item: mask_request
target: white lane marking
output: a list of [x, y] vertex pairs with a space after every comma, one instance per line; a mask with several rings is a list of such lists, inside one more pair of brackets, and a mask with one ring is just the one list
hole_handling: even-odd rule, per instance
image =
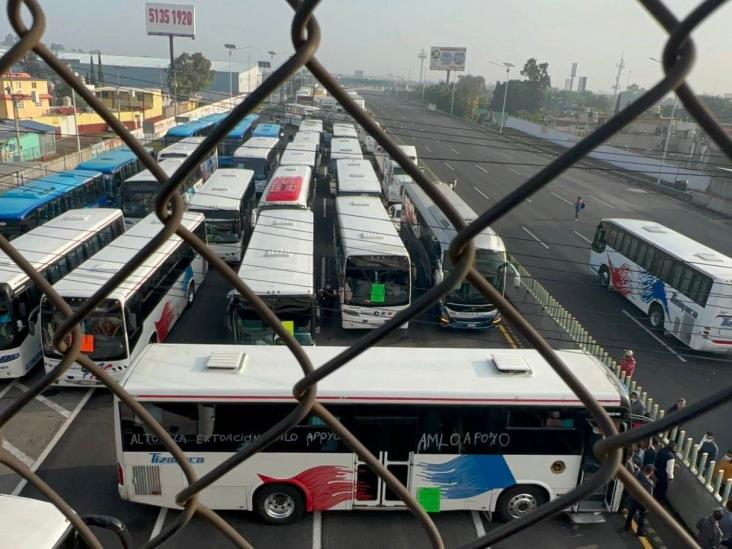
[[478, 537], [484, 536], [486, 532], [482, 520], [478, 511], [471, 511], [471, 515], [476, 531]]
[[522, 229], [528, 234], [536, 241], [540, 244], [546, 249], [548, 250], [550, 249], [548, 245], [546, 244], [535, 235], [528, 229], [522, 225]]
[[641, 194], [647, 194], [647, 191], [643, 190], [644, 189], [632, 188], [627, 188], [626, 190], [630, 192]]
[[321, 256], [321, 283], [320, 287], [323, 288], [325, 287], [325, 275], [326, 277], [325, 268], [326, 260], [325, 256]]
[[155, 522], [149, 539], [152, 539], [158, 535], [161, 531], [164, 525], [168, 511], [168, 507], [162, 507], [159, 513]]
[[325, 219], [327, 215], [327, 206], [326, 197], [323, 197], [322, 205], [323, 203], [322, 218], [324, 218]]
[[475, 191], [477, 192], [487, 200], [490, 200], [490, 197], [488, 196], [476, 186], [474, 186]]
[[475, 164], [475, 167], [487, 174], [488, 174], [488, 171], [481, 166], [477, 164]]
[[657, 336], [650, 330], [634, 317], [630, 313], [623, 309], [622, 312], [642, 329], [649, 335], [670, 352], [676, 356], [679, 360], [683, 362], [688, 362], [685, 358], [679, 354]]
[[0, 392], [0, 399], [2, 399], [5, 395], [8, 392], [14, 387], [17, 382], [18, 381], [14, 380], [4, 387]]
[[530, 203], [533, 204], [533, 202], [530, 198], [526, 198], [525, 200]]
[[592, 242], [592, 241], [576, 231], [573, 231], [574, 234], [579, 237], [583, 240], [589, 244], [593, 243]]
[[592, 195], [589, 196], [589, 197], [598, 202], [612, 209], [616, 209], [616, 207]]
[[519, 176], [523, 175], [518, 171], [508, 166], [505, 166], [507, 170]]
[[34, 462], [33, 458], [26, 454], [21, 450], [16, 447], [6, 440], [3, 440], [2, 444], [3, 448], [7, 450], [11, 454], [26, 465], [27, 467], [31, 468]]
[[455, 150], [457, 149], [451, 148], [449, 149], [455, 154], [459, 156], [460, 156], [460, 155], [459, 151]]
[[314, 511], [313, 516], [313, 520], [312, 549], [321, 549], [322, 545], [322, 519], [320, 511]]
[[564, 198], [558, 195], [553, 192], [550, 192], [550, 194], [559, 199], [565, 203], [571, 206], [573, 205], [571, 202]]
[[[65, 433], [94, 392], [93, 387], [86, 392], [72, 412], [70, 416], [65, 420], [61, 426], [35, 461], [30, 468], [34, 472], [39, 468]], [[11, 495], [15, 496], [19, 495], [28, 482], [26, 479], [22, 479], [11, 493]]]
[[[51, 409], [55, 411], [64, 417], [68, 418], [71, 412], [62, 406], [54, 402], [43, 395], [39, 395], [35, 397], [38, 401]], [[25, 392], [29, 391], [29, 388], [20, 382], [16, 382], [17, 387]]]
[[429, 147], [425, 145], [424, 147], [428, 152], [432, 153], [432, 151]]
[[445, 161], [444, 163], [450, 170], [455, 171], [455, 170], [449, 163]]

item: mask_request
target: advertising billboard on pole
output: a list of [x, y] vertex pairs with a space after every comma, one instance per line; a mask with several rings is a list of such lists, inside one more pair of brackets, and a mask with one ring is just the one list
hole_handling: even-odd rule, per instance
[[466, 51], [466, 47], [431, 47], [430, 54], [430, 70], [438, 70], [461, 71], [465, 71]]
[[150, 35], [166, 35], [181, 36], [195, 38], [195, 9], [193, 5], [146, 3], [145, 8], [146, 32]]

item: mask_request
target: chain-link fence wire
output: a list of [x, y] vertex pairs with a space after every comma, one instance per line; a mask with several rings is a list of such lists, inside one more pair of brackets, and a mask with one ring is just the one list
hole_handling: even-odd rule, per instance
[[[639, 0], [670, 36], [662, 55], [666, 76], [649, 91], [467, 225], [437, 189], [382, 130], [350, 97], [314, 56], [320, 40], [320, 30], [313, 12], [320, 0], [286, 0], [295, 12], [290, 30], [295, 53], [227, 116], [170, 178], [131, 134], [41, 41], [46, 20], [38, 0], [8, 0], [8, 20], [21, 38], [0, 60], [0, 73], [4, 73], [31, 49], [74, 88], [136, 154], [162, 185], [156, 200], [156, 212], [164, 225], [163, 230], [74, 312], [6, 239], [0, 235], [0, 247], [30, 278], [52, 304], [67, 314], [67, 320], [57, 331], [53, 342], [64, 355], [61, 362], [0, 413], [0, 429], [76, 361], [86, 368], [138, 415], [176, 460], [189, 484], [175, 498], [184, 510], [166, 528], [142, 547], [157, 547], [184, 528], [196, 513], [209, 522], [239, 547], [251, 547], [244, 537], [198, 500], [200, 491], [276, 440], [310, 413], [317, 415], [395, 492], [421, 524], [432, 548], [445, 547], [435, 524], [405, 487], [317, 399], [317, 382], [339, 369], [407, 321], [416, 317], [465, 278], [488, 297], [542, 355], [588, 409], [604, 437], [593, 448], [603, 464], [596, 474], [571, 491], [540, 507], [530, 515], [503, 525], [466, 544], [464, 548], [488, 547], [572, 505], [618, 476], [628, 490], [684, 544], [696, 547], [696, 543], [621, 465], [623, 448], [698, 416], [732, 399], [732, 387], [726, 388], [659, 421], [619, 434], [609, 416], [532, 326], [473, 267], [475, 251], [470, 239], [551, 181], [674, 89], [686, 108], [726, 154], [732, 159], [732, 142], [684, 81], [693, 66], [695, 51], [689, 36], [692, 30], [715, 11], [725, 0], [705, 0], [680, 23], [660, 0]], [[382, 326], [367, 333], [338, 356], [315, 369], [302, 348], [271, 311], [206, 244], [179, 225], [185, 207], [178, 188], [184, 179], [234, 126], [288, 78], [305, 65], [346, 110], [422, 188], [460, 231], [449, 249], [455, 267], [448, 277]], [[184, 454], [162, 426], [106, 372], [80, 352], [82, 334], [78, 323], [174, 233], [187, 242], [243, 296], [286, 344], [305, 374], [292, 390], [298, 403], [288, 416], [271, 427], [251, 445], [239, 451], [199, 479]], [[55, 491], [8, 451], [0, 448], [0, 461], [35, 486], [68, 517], [89, 547], [102, 547], [91, 531]], [[24, 5], [30, 11], [32, 24], [28, 29], [20, 16]]]

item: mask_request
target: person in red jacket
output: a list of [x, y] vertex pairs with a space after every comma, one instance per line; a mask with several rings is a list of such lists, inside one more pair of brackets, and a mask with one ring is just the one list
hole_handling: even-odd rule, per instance
[[627, 377], [632, 377], [636, 368], [636, 360], [634, 354], [632, 350], [626, 350], [623, 358], [620, 362], [620, 368], [623, 373], [624, 371]]

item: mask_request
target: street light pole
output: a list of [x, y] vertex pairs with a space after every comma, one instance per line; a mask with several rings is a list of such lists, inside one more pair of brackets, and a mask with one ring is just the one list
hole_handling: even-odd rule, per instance
[[503, 101], [501, 121], [499, 129], [499, 134], [501, 134], [504, 126], [505, 116], [505, 112], [507, 97], [507, 93], [509, 82], [509, 78], [510, 68], [514, 66], [513, 64], [506, 62], [503, 63], [506, 69], [506, 80], [504, 90], [504, 96]]
[[[81, 150], [79, 130], [77, 115], [76, 98], [76, 94], [73, 86], [71, 86], [72, 94], [72, 104], [74, 112], [74, 118], [75, 130], [77, 149], [77, 158], [81, 163], [81, 156], [80, 152]], [[78, 72], [73, 74], [78, 78]]]
[[19, 163], [23, 161], [20, 130], [18, 115], [18, 110], [16, 100], [16, 96], [14, 92], [14, 83], [11, 70], [9, 73], [9, 77], [10, 85], [6, 89], [11, 99], [13, 109], [13, 113], [15, 128], [18, 158]]
[[455, 90], [457, 82], [457, 78], [456, 78], [453, 83], [452, 88], [451, 100], [450, 109], [450, 116], [454, 115], [453, 114], [453, 108], [454, 102]]
[[235, 48], [236, 50], [236, 45], [231, 43], [225, 43], [224, 46], [228, 51], [229, 63], [229, 89], [230, 109], [233, 108], [233, 85], [232, 62], [232, 53]]
[[[678, 101], [678, 97], [674, 92], [674, 99], [671, 112], [666, 135], [665, 137], [661, 163], [660, 165], [656, 183], [660, 186], [662, 173], [665, 166], [665, 162], [671, 133]], [[663, 64], [660, 60], [653, 57], [648, 58], [660, 64]]]

